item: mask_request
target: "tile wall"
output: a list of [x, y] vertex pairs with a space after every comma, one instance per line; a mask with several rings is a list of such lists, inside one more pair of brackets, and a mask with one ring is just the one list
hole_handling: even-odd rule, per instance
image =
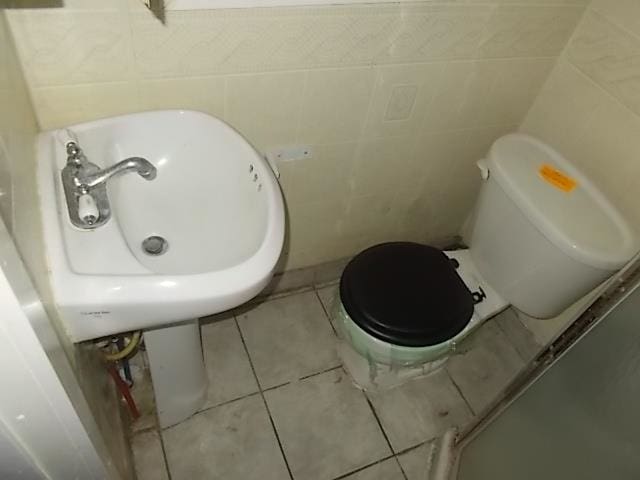
[[10, 19], [41, 127], [47, 129], [116, 114], [159, 108], [192, 108], [222, 117], [240, 131], [261, 151], [284, 145], [301, 143], [313, 145], [314, 158], [280, 166], [290, 222], [282, 269], [300, 268], [347, 256], [374, 242], [395, 239], [434, 241], [457, 234], [474, 201], [479, 181], [474, 165], [495, 138], [518, 127], [584, 11], [587, 0], [429, 2], [397, 4], [169, 12], [164, 27], [135, 0], [67, 0], [64, 8], [11, 10]]
[[636, 227], [640, 227], [640, 203], [637, 198], [640, 187], [640, 54], [640, 2], [632, 0], [593, 0], [566, 49], [525, 119], [521, 130], [535, 135], [552, 144], [584, 171], [623, 212]]

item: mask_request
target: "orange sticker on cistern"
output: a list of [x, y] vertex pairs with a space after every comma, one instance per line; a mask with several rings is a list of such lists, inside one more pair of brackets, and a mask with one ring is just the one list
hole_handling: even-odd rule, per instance
[[546, 181], [555, 187], [565, 192], [571, 192], [577, 185], [577, 181], [559, 170], [548, 164], [543, 164], [539, 170], [541, 177]]

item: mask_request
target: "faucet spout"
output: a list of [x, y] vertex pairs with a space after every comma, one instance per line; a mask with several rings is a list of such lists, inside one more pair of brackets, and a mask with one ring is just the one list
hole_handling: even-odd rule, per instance
[[105, 169], [99, 171], [95, 173], [79, 179], [81, 185], [87, 188], [91, 188], [106, 182], [112, 177], [129, 172], [136, 172], [146, 180], [152, 180], [156, 177], [157, 171], [156, 167], [147, 160], [141, 157], [130, 157], [115, 164]]

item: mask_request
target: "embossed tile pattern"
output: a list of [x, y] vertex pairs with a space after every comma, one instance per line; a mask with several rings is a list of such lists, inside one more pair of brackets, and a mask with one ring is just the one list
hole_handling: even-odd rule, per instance
[[[423, 135], [455, 131], [459, 141], [473, 134], [468, 130], [499, 126], [513, 130], [521, 121], [584, 9], [584, 1], [407, 2], [400, 4], [357, 5], [187, 11], [169, 11], [164, 26], [136, 0], [105, 2], [74, 0], [62, 9], [16, 9], [8, 12], [30, 85], [40, 126], [43, 130], [146, 109], [189, 108], [217, 115], [239, 130], [261, 153], [286, 145], [311, 145], [318, 156], [297, 165], [282, 165], [281, 181], [289, 214], [290, 236], [280, 268], [297, 269], [350, 256], [374, 242], [404, 239], [432, 242], [458, 233], [470, 210], [478, 185], [474, 164], [465, 165], [465, 175], [431, 175], [448, 167], [447, 159], [428, 152], [424, 162], [414, 162]], [[634, 96], [633, 88], [620, 78], [622, 63], [610, 72], [613, 94]], [[487, 150], [473, 152], [474, 161], [484, 156]], [[432, 177], [450, 185], [433, 185]], [[374, 161], [363, 162], [363, 152]], [[420, 196], [421, 181], [427, 192]]]
[[640, 38], [627, 32], [596, 13], [588, 12], [567, 49], [568, 60], [621, 102], [633, 110], [636, 114], [640, 114], [640, 90], [637, 83], [637, 78], [640, 73], [640, 64], [637, 60], [640, 49]]

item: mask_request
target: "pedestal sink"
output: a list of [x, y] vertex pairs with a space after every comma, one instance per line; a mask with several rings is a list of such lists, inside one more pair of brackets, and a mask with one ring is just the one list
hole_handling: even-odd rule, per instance
[[[139, 329], [156, 329], [230, 309], [244, 303], [261, 291], [270, 279], [282, 248], [284, 233], [284, 213], [280, 188], [269, 165], [242, 136], [222, 121], [200, 112], [175, 110], [139, 113], [75, 125], [60, 130], [41, 133], [38, 145], [38, 185], [43, 217], [46, 248], [54, 297], [68, 335], [76, 342]], [[111, 216], [105, 224], [94, 229], [79, 229], [70, 222], [60, 174], [67, 161], [65, 142], [70, 136], [77, 141], [90, 161], [103, 168], [129, 157], [143, 157], [154, 165], [158, 172], [152, 182], [133, 174], [126, 174], [107, 181]], [[147, 348], [153, 349], [148, 334]], [[175, 358], [166, 361], [181, 362]]]

